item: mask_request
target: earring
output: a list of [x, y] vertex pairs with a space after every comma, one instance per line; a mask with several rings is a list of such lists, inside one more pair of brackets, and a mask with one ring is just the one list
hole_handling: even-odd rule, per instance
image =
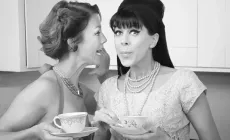
[[155, 47], [155, 43], [151, 43], [150, 46], [150, 48], [154, 48]]

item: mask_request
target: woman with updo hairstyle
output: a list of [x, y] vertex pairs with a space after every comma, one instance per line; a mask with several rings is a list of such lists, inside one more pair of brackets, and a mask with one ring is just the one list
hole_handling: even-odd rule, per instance
[[[38, 38], [42, 45], [42, 49], [46, 55], [54, 59], [58, 60], [58, 63], [51, 68], [51, 70], [45, 72], [36, 80], [19, 93], [3, 116], [0, 119], [0, 140], [31, 140], [35, 139], [48, 140], [66, 140], [73, 139], [70, 137], [60, 137], [49, 134], [62, 131], [56, 128], [52, 123], [53, 118], [59, 114], [73, 112], [88, 112], [89, 115], [93, 115], [96, 109], [96, 102], [93, 97], [94, 93], [92, 90], [79, 81], [79, 76], [84, 68], [89, 65], [96, 65], [97, 67], [92, 73], [102, 77], [107, 73], [109, 65], [109, 57], [102, 45], [107, 41], [101, 30], [101, 16], [97, 5], [90, 5], [89, 3], [73, 2], [61, 1], [54, 5], [54, 6], [46, 18], [40, 25], [39, 29], [41, 34]], [[89, 118], [87, 118], [86, 126], [90, 126]], [[89, 136], [80, 139], [90, 139], [93, 137]]]
[[[118, 68], [118, 75], [108, 79], [103, 83], [95, 97], [98, 105], [98, 109], [95, 113], [94, 120], [95, 124], [101, 125], [101, 131], [97, 132], [104, 132], [104, 135], [101, 134], [101, 140], [110, 132], [111, 136], [111, 140], [183, 140], [190, 140], [190, 125], [192, 124], [196, 131], [200, 140], [221, 140], [213, 119], [206, 96], [207, 88], [199, 79], [195, 73], [189, 70], [181, 69], [175, 69], [172, 63], [168, 52], [165, 33], [165, 27], [163, 22], [164, 10], [164, 4], [159, 0], [124, 0], [119, 7], [117, 11], [112, 17], [110, 21], [110, 26], [114, 34], [115, 47], [117, 52]], [[144, 116], [148, 117], [143, 127], [146, 131], [145, 133], [133, 134], [133, 135], [125, 133], [125, 129], [120, 128], [121, 132], [116, 132], [113, 128], [123, 127], [120, 121], [123, 116]], [[128, 123], [128, 125], [136, 125], [133, 123]]]

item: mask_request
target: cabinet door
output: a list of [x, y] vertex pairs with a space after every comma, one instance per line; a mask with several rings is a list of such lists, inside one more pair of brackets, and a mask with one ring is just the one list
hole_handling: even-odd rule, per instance
[[52, 64], [56, 62], [52, 59], [44, 55], [44, 53], [40, 51], [40, 50], [42, 46], [38, 40], [37, 41], [37, 36], [41, 35], [40, 34], [39, 30], [39, 26], [51, 10], [51, 8], [60, 0], [25, 0], [25, 12], [26, 32], [26, 41], [27, 61], [27, 67], [30, 68], [40, 67], [43, 63], [48, 63]]
[[186, 48], [169, 48], [169, 52], [171, 59], [172, 57], [172, 61], [174, 65], [174, 66], [179, 67], [196, 67], [197, 63], [197, 48], [188, 48], [184, 47]]
[[[0, 49], [0, 71], [19, 71], [20, 69], [20, 35], [19, 37], [20, 33], [19, 28], [20, 27], [19, 22], [20, 21], [18, 11], [19, 13], [19, 2], [18, 0], [14, 1], [2, 0], [1, 3], [2, 7], [0, 9], [0, 18], [1, 16], [0, 29], [1, 33], [0, 36], [0, 40], [1, 44]], [[9, 7], [10, 5], [10, 9]]]
[[198, 66], [201, 67], [225, 67], [225, 42], [230, 39], [226, 40], [225, 33], [225, 17], [226, 19], [225, 6], [225, 0], [199, 0], [198, 3]]
[[225, 25], [226, 29], [226, 33], [225, 38], [226, 44], [225, 48], [226, 46], [226, 67], [230, 68], [230, 0], [226, 0], [226, 18], [225, 16], [226, 22], [226, 27]]
[[165, 12], [163, 21], [164, 21], [166, 33], [166, 37], [169, 50], [169, 53], [174, 65], [177, 66], [196, 67], [197, 65], [197, 11], [197, 0], [162, 0], [165, 6]]
[[171, 47], [193, 47], [191, 48], [197, 47], [197, 0], [162, 0], [165, 6], [165, 12], [163, 21], [164, 21], [168, 46]]

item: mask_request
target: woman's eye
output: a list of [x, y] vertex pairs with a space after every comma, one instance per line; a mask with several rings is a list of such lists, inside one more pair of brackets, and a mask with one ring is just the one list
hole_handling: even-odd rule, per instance
[[101, 31], [98, 31], [94, 34], [98, 36], [101, 34]]
[[138, 30], [132, 30], [129, 32], [133, 35], [137, 35], [141, 32]]
[[118, 36], [123, 32], [119, 31], [114, 31], [114, 33], [117, 37]]

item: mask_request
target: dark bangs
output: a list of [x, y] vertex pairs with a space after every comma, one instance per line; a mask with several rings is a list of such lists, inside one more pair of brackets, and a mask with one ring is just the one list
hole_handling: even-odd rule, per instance
[[114, 33], [114, 29], [117, 28], [121, 29], [122, 28], [132, 28], [141, 29], [143, 25], [143, 22], [142, 24], [141, 20], [138, 15], [134, 12], [127, 10], [119, 10], [119, 12], [115, 13], [112, 17], [110, 21], [110, 26]]

